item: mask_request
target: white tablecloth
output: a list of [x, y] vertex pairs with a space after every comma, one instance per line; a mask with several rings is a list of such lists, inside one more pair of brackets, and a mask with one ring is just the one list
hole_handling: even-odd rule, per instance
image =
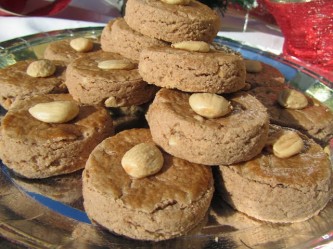
[[76, 28], [94, 26], [104, 26], [105, 23], [94, 22], [75, 20], [71, 20], [58, 18], [40, 17], [0, 17], [0, 42], [8, 40], [15, 38], [33, 34], [37, 33], [50, 31], [55, 30], [60, 30], [70, 28]]

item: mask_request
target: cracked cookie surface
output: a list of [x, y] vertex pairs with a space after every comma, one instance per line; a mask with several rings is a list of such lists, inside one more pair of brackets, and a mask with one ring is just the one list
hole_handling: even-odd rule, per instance
[[287, 86], [256, 87], [248, 91], [248, 93], [254, 96], [266, 107], [269, 114], [271, 123], [292, 128], [297, 129], [304, 133], [315, 140], [322, 145], [327, 145], [333, 136], [333, 114], [330, 109], [317, 100], [306, 95], [308, 101], [308, 105], [301, 109], [291, 109], [282, 107], [278, 102], [279, 93], [284, 90]]
[[148, 102], [152, 99], [157, 89], [154, 85], [149, 85], [143, 81], [136, 66], [132, 69], [102, 69], [98, 67], [99, 62], [114, 60], [126, 60], [123, 56], [115, 53], [100, 51], [77, 59], [68, 65], [66, 72], [66, 79], [65, 83], [70, 94], [80, 103], [93, 105], [98, 104], [104, 105], [106, 100], [110, 98], [114, 98], [113, 105], [107, 107], [114, 107], [138, 105]]
[[285, 78], [283, 74], [276, 68], [268, 64], [261, 62], [262, 68], [263, 69], [259, 72], [247, 72], [246, 75], [246, 79], [245, 81], [251, 85], [251, 88], [255, 87], [266, 86], [277, 86], [282, 87], [285, 82]]
[[167, 47], [152, 47], [143, 50], [140, 55], [139, 66], [139, 72], [143, 79], [149, 83], [162, 87], [180, 90], [188, 92], [228, 93], [237, 91], [241, 89], [245, 86], [245, 64], [242, 57], [236, 54], [227, 52], [223, 50], [219, 51], [215, 50], [205, 53], [189, 51]]
[[83, 193], [85, 210], [92, 220], [115, 233], [132, 238], [146, 240], [162, 240], [179, 236], [186, 233], [200, 223], [208, 210], [214, 189], [211, 168], [185, 161], [163, 152], [164, 164], [161, 171], [151, 176], [140, 179], [132, 179], [123, 169], [121, 165], [122, 156], [135, 145], [144, 142], [152, 142], [150, 131], [146, 129], [132, 129], [121, 132], [116, 135], [105, 140], [97, 146], [88, 159], [83, 175]]
[[125, 14], [124, 18], [125, 20], [131, 28], [147, 36], [169, 42], [177, 42], [189, 40], [205, 41], [210, 42], [214, 39], [221, 27], [221, 21], [219, 16], [212, 9], [196, 0], [192, 0], [188, 5], [175, 5], [169, 4], [156, 0], [129, 0], [126, 4]]
[[0, 103], [7, 111], [14, 101], [18, 99], [29, 97], [35, 95], [49, 94], [60, 93], [66, 93], [67, 89], [64, 83], [65, 79], [66, 64], [61, 61], [52, 61], [56, 67], [56, 70], [54, 74], [48, 77], [33, 77], [29, 76], [26, 72], [30, 64], [37, 60], [26, 60], [22, 61], [19, 61], [12, 65], [6, 67], [0, 70]]
[[138, 61], [141, 50], [147, 47], [156, 46], [166, 46], [167, 43], [154, 38], [151, 38], [131, 29], [127, 24], [123, 18], [118, 18], [110, 21], [104, 28], [101, 35], [101, 46], [104, 51], [118, 53], [122, 55], [127, 58]]
[[44, 58], [46, 59], [63, 61], [64, 63], [68, 64], [74, 60], [83, 56], [90, 53], [94, 53], [101, 50], [101, 48], [100, 43], [96, 40], [93, 39], [93, 48], [91, 51], [87, 52], [79, 52], [74, 49], [70, 46], [71, 39], [67, 39], [63, 40], [55, 41], [47, 45], [44, 52]]
[[43, 122], [36, 119], [29, 113], [29, 108], [37, 104], [55, 101], [73, 100], [69, 94], [49, 94], [31, 97], [31, 98], [15, 102], [9, 111], [4, 115], [0, 129], [0, 158], [6, 166], [22, 176], [28, 178], [44, 178], [73, 172], [83, 168], [88, 157], [93, 148], [105, 138], [113, 134], [113, 126], [111, 117], [105, 108], [98, 106], [81, 106], [78, 115], [72, 120], [65, 123], [56, 124]]
[[[303, 140], [305, 145], [303, 150], [298, 154], [291, 157], [282, 159], [274, 156], [270, 149], [264, 149], [262, 153], [252, 160], [242, 163], [226, 166], [219, 166], [216, 176], [216, 189], [227, 202], [237, 210], [257, 219], [267, 221], [280, 223], [304, 221], [317, 214], [324, 208], [332, 196], [332, 171], [329, 158], [322, 148], [312, 140], [299, 133]], [[276, 136], [281, 132], [287, 128], [271, 125], [270, 127], [269, 138]]]
[[189, 104], [189, 100], [190, 94], [175, 90], [161, 89], [157, 94], [146, 115], [154, 141], [170, 154], [193, 162], [208, 165], [231, 164], [237, 162], [248, 160], [259, 154], [264, 145], [267, 138], [269, 118], [265, 108], [257, 99], [246, 93], [240, 93], [233, 96], [224, 95], [231, 103], [233, 107], [233, 111], [224, 117], [207, 119], [196, 114], [191, 108]]

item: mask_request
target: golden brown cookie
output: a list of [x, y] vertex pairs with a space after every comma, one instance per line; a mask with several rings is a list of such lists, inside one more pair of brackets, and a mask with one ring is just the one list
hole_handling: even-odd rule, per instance
[[51, 61], [56, 67], [55, 72], [51, 75], [47, 77], [33, 77], [27, 74], [27, 70], [29, 66], [32, 62], [36, 62], [36, 60], [26, 60], [20, 61], [12, 65], [6, 67], [0, 70], [0, 103], [4, 108], [8, 110], [13, 102], [18, 98], [23, 98], [35, 95], [43, 94], [64, 93], [68, 91], [64, 83], [65, 79], [66, 64], [61, 61]]
[[143, 50], [140, 55], [139, 66], [139, 71], [144, 80], [151, 84], [167, 88], [176, 89], [188, 92], [197, 92], [226, 93], [235, 92], [241, 89], [245, 86], [245, 65], [242, 57], [236, 54], [223, 50], [212, 49], [207, 52], [197, 52], [169, 47], [152, 47]]
[[134, 146], [140, 143], [153, 143], [149, 129], [133, 129], [121, 132], [105, 140], [94, 149], [87, 162], [83, 175], [83, 188], [84, 206], [87, 214], [92, 221], [117, 234], [140, 240], [151, 240], [155, 241], [168, 239], [185, 234], [199, 224], [203, 219], [209, 207], [214, 189], [211, 168], [182, 160], [163, 152], [164, 163], [162, 169], [153, 175], [138, 179], [130, 177], [124, 170], [121, 164], [122, 156]]
[[187, 160], [193, 162], [208, 165], [231, 164], [237, 162], [249, 160], [260, 153], [266, 142], [268, 131], [269, 118], [266, 110], [262, 104], [256, 99], [247, 93], [241, 93], [234, 96], [225, 96], [231, 103], [233, 110], [225, 116], [214, 118], [206, 118], [201, 116], [194, 112], [189, 104], [189, 98], [191, 94], [173, 90], [161, 89], [157, 94], [147, 113], [146, 117], [149, 124], [154, 142], [161, 146], [164, 150], [173, 155]]
[[[261, 220], [280, 223], [304, 221], [319, 213], [326, 205], [332, 196], [332, 172], [330, 160], [321, 147], [312, 140], [299, 133], [305, 145], [301, 152], [288, 158], [280, 158], [274, 155], [270, 149], [265, 149], [260, 155], [249, 161], [237, 164], [226, 166], [224, 165], [219, 167], [218, 179], [216, 182], [217, 189], [228, 203], [236, 209], [254, 218]], [[286, 128], [271, 125], [269, 138], [280, 135]]]
[[253, 87], [264, 86], [280, 86], [284, 84], [285, 82], [285, 78], [283, 74], [276, 68], [266, 63], [254, 60], [245, 60], [247, 64], [248, 63], [259, 63], [261, 66], [259, 70], [253, 70], [253, 65], [251, 71], [251, 65], [250, 67], [247, 71], [246, 75], [246, 79], [245, 81], [250, 84], [253, 89]]
[[280, 87], [257, 87], [249, 91], [248, 92], [257, 98], [267, 109], [270, 116], [270, 120], [272, 123], [297, 129], [301, 131], [314, 139], [319, 143], [325, 146], [333, 136], [333, 114], [331, 110], [315, 99], [305, 95], [309, 104], [305, 108], [297, 109], [286, 108], [280, 105], [278, 101], [280, 93], [286, 89], [285, 85]]
[[94, 53], [92, 52], [100, 51], [101, 49], [100, 42], [95, 39], [90, 39], [93, 43], [93, 47], [91, 50], [87, 51], [78, 51], [73, 48], [70, 44], [73, 39], [76, 39], [74, 38], [72, 39], [67, 39], [63, 40], [55, 41], [47, 45], [47, 46], [44, 51], [44, 55], [43, 55], [45, 59], [55, 60], [59, 60], [64, 62], [68, 64], [74, 60], [89, 53]]
[[29, 108], [37, 104], [42, 103], [67, 100], [72, 101], [72, 97], [68, 94], [59, 94], [55, 95], [42, 95], [15, 102], [11, 109], [8, 111], [2, 121], [0, 133], [0, 158], [5, 165], [19, 175], [28, 178], [44, 178], [52, 176], [70, 173], [83, 168], [88, 157], [93, 148], [104, 139], [113, 133], [112, 119], [106, 109], [102, 107], [92, 106], [80, 106], [78, 115], [73, 119], [64, 123], [48, 123], [40, 121], [33, 117], [29, 112]]
[[221, 26], [221, 20], [217, 13], [205, 5], [195, 0], [191, 0], [187, 5], [178, 5], [168, 4], [162, 1], [156, 0], [128, 0], [126, 6], [124, 19], [131, 28], [147, 36], [162, 40], [169, 42], [176, 42], [192, 40], [211, 42], [215, 37]]
[[[87, 55], [77, 59], [68, 65], [66, 73], [66, 79], [65, 83], [69, 92], [75, 100], [79, 101], [80, 103], [93, 105], [98, 104], [104, 105], [107, 107], [114, 107], [138, 105], [148, 102], [153, 98], [157, 90], [156, 86], [149, 85], [143, 80], [138, 71], [136, 63], [127, 59], [120, 55], [114, 53], [101, 51], [97, 53]], [[124, 61], [129, 63], [134, 66], [132, 68], [116, 69], [101, 68], [100, 63], [108, 62], [109, 61], [120, 61], [121, 64]]]
[[129, 27], [123, 18], [118, 18], [110, 21], [104, 28], [102, 32], [101, 39], [101, 47], [103, 51], [118, 53], [122, 55], [127, 58], [138, 61], [139, 59], [139, 55], [142, 49], [153, 46], [165, 46], [168, 44], [155, 38], [151, 38], [140, 33], [135, 31]]

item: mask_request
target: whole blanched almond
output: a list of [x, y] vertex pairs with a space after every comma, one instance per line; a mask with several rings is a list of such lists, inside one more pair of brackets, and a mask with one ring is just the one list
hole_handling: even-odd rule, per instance
[[82, 37], [77, 38], [73, 39], [70, 42], [70, 46], [75, 50], [79, 52], [88, 52], [92, 50], [94, 45], [92, 41], [90, 39]]
[[293, 89], [283, 89], [285, 90], [281, 91], [278, 97], [278, 103], [283, 107], [289, 109], [302, 109], [308, 106], [308, 101], [305, 95], [302, 93]]
[[171, 47], [178, 49], [187, 50], [185, 51], [202, 52], [209, 52], [210, 50], [210, 44], [207, 43], [202, 41], [184, 41], [180, 42], [171, 44]]
[[117, 106], [117, 102], [115, 97], [113, 96], [111, 96], [105, 100], [104, 105], [107, 107], [115, 107]]
[[187, 5], [192, 1], [190, 0], [161, 0], [162, 2], [173, 5]]
[[171, 135], [169, 138], [168, 143], [169, 146], [176, 146], [178, 144], [178, 140], [176, 136], [175, 135]]
[[332, 146], [328, 145], [324, 147], [324, 151], [329, 157], [331, 153], [331, 147]]
[[117, 60], [110, 60], [100, 61], [98, 64], [98, 68], [102, 69], [111, 70], [109, 69], [116, 70], [130, 70], [135, 68], [136, 66], [136, 64], [124, 59], [121, 59]]
[[116, 97], [112, 96], [111, 96], [105, 100], [104, 103], [105, 107], [120, 107], [122, 106], [127, 102], [121, 99], [117, 99]]
[[295, 155], [299, 153], [303, 150], [304, 146], [304, 143], [302, 139], [296, 132], [292, 131], [286, 131], [288, 132], [284, 132], [280, 137], [279, 136], [273, 144], [273, 151], [274, 155], [280, 158], [288, 158]]
[[246, 71], [250, 73], [258, 73], [262, 71], [263, 67], [261, 62], [256, 60], [252, 60], [246, 59], [245, 62]]
[[43, 59], [39, 60], [31, 62], [27, 68], [27, 74], [32, 77], [47, 77], [53, 75], [56, 70], [56, 67], [52, 61], [46, 59]]
[[136, 145], [126, 152], [121, 160], [121, 164], [123, 168], [127, 174], [134, 178], [142, 178], [157, 173], [163, 166], [164, 160], [163, 156], [161, 152], [154, 144], [150, 143], [141, 143]]
[[214, 118], [221, 117], [226, 115], [232, 111], [232, 107], [229, 101], [222, 96], [216, 94], [208, 93], [193, 93], [189, 98], [189, 104], [194, 112], [200, 115], [201, 116], [208, 118]]
[[51, 102], [41, 103], [35, 105], [28, 110], [31, 115], [35, 118], [43, 122], [50, 123], [63, 123], [67, 122], [71, 120], [77, 116], [79, 112], [79, 108], [78, 104], [73, 101], [55, 101]]

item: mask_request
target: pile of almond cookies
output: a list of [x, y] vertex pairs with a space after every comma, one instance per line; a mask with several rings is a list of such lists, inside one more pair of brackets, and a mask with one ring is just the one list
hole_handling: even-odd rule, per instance
[[113, 19], [104, 27], [100, 41], [84, 38], [56, 41], [46, 48], [43, 60], [22, 61], [0, 70], [0, 103], [7, 111], [0, 128], [0, 158], [6, 166], [22, 177], [36, 179], [66, 174], [83, 169], [82, 178], [84, 208], [91, 221], [119, 235], [134, 239], [158, 241], [179, 237], [201, 227], [215, 193], [235, 209], [259, 220], [277, 223], [299, 222], [309, 219], [324, 208], [332, 196], [332, 173], [330, 160], [323, 148], [329, 143], [333, 133], [333, 113], [319, 102], [287, 86], [281, 73], [269, 64], [244, 59], [241, 54], [213, 42], [221, 26], [221, 20], [215, 12], [196, 0], [128, 0], [124, 18]]

